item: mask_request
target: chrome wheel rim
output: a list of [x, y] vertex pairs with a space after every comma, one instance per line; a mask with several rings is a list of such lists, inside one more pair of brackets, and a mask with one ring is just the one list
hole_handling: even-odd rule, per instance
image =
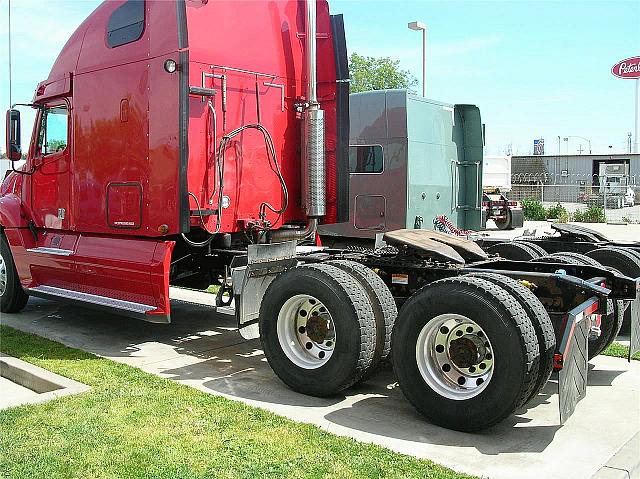
[[416, 346], [416, 360], [421, 375], [430, 388], [442, 396], [454, 400], [465, 400], [477, 396], [486, 388], [492, 378], [495, 359], [493, 355], [494, 351], [490, 341], [485, 332], [479, 325], [466, 316], [455, 314], [443, 314], [432, 319], [421, 329]]
[[4, 295], [7, 285], [7, 266], [5, 261], [1, 253], [0, 254], [0, 296]]
[[277, 333], [280, 345], [284, 353], [296, 366], [306, 369], [316, 369], [327, 363], [331, 357], [335, 347], [336, 335], [334, 321], [325, 305], [315, 297], [303, 293], [289, 298], [280, 309], [277, 320]]

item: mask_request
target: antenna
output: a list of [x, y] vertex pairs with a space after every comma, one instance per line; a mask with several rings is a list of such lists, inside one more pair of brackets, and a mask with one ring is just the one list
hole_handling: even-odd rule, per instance
[[11, 63], [12, 65], [11, 58], [11, 0], [8, 0], [8, 36], [9, 58], [8, 56], [9, 64], [9, 109], [12, 105], [12, 72]]

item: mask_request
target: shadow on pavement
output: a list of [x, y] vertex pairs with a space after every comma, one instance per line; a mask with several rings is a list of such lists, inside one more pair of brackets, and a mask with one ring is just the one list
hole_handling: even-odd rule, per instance
[[[31, 299], [25, 312], [31, 317], [24, 323], [19, 322], [20, 315], [7, 315], [3, 323], [59, 341], [67, 345], [114, 358], [126, 358], [125, 362], [204, 389], [239, 399], [298, 408], [313, 408], [308, 411], [297, 411], [295, 417], [304, 420], [321, 421], [368, 433], [423, 444], [447, 445], [473, 448], [487, 455], [522, 452], [541, 452], [547, 448], [560, 428], [559, 421], [553, 421], [548, 410], [542, 421], [529, 418], [540, 416], [535, 408], [553, 408], [551, 397], [557, 393], [555, 381], [549, 381], [541, 393], [525, 408], [489, 430], [472, 434], [450, 431], [428, 423], [404, 398], [389, 366], [365, 383], [352, 387], [342, 395], [326, 398], [316, 398], [292, 392], [276, 377], [266, 362], [258, 340], [244, 341], [236, 330], [234, 317], [218, 313], [212, 307], [172, 300], [172, 325], [161, 325], [142, 322], [108, 313], [87, 310], [77, 306]], [[589, 385], [608, 385], [624, 371], [595, 370], [591, 367], [589, 373]]]

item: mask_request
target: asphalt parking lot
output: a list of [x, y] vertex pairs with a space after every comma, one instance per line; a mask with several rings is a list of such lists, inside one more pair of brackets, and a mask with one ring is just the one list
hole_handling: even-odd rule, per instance
[[[315, 424], [331, 432], [378, 444], [400, 452], [432, 460], [459, 471], [494, 478], [562, 477], [569, 478], [588, 478], [600, 471], [600, 477], [633, 477], [624, 471], [637, 463], [640, 440], [640, 362], [607, 357], [596, 358], [589, 367], [587, 397], [580, 402], [575, 413], [563, 427], [558, 423], [556, 384], [551, 380], [529, 409], [520, 411], [492, 429], [476, 434], [459, 433], [431, 425], [415, 412], [398, 388], [392, 371], [384, 370], [370, 381], [353, 387], [342, 396], [320, 399], [301, 395], [290, 390], [279, 381], [267, 364], [258, 341], [244, 341], [235, 329], [234, 318], [226, 312], [215, 312], [211, 295], [172, 289], [173, 325], [157, 325], [43, 300], [31, 299], [25, 311], [18, 315], [2, 315], [2, 323], [116, 360], [197, 388], [208, 393], [221, 395], [267, 409], [295, 420]], [[610, 461], [610, 468], [600, 469]]]

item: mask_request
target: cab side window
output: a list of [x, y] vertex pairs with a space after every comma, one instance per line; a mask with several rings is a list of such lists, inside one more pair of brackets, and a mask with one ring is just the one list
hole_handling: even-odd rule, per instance
[[65, 150], [67, 146], [68, 132], [68, 111], [65, 105], [46, 108], [42, 114], [38, 142], [38, 150], [43, 155], [47, 155]]
[[381, 145], [352, 145], [349, 149], [349, 165], [350, 173], [354, 173], [358, 174], [365, 173], [382, 173], [384, 164], [383, 149]]

